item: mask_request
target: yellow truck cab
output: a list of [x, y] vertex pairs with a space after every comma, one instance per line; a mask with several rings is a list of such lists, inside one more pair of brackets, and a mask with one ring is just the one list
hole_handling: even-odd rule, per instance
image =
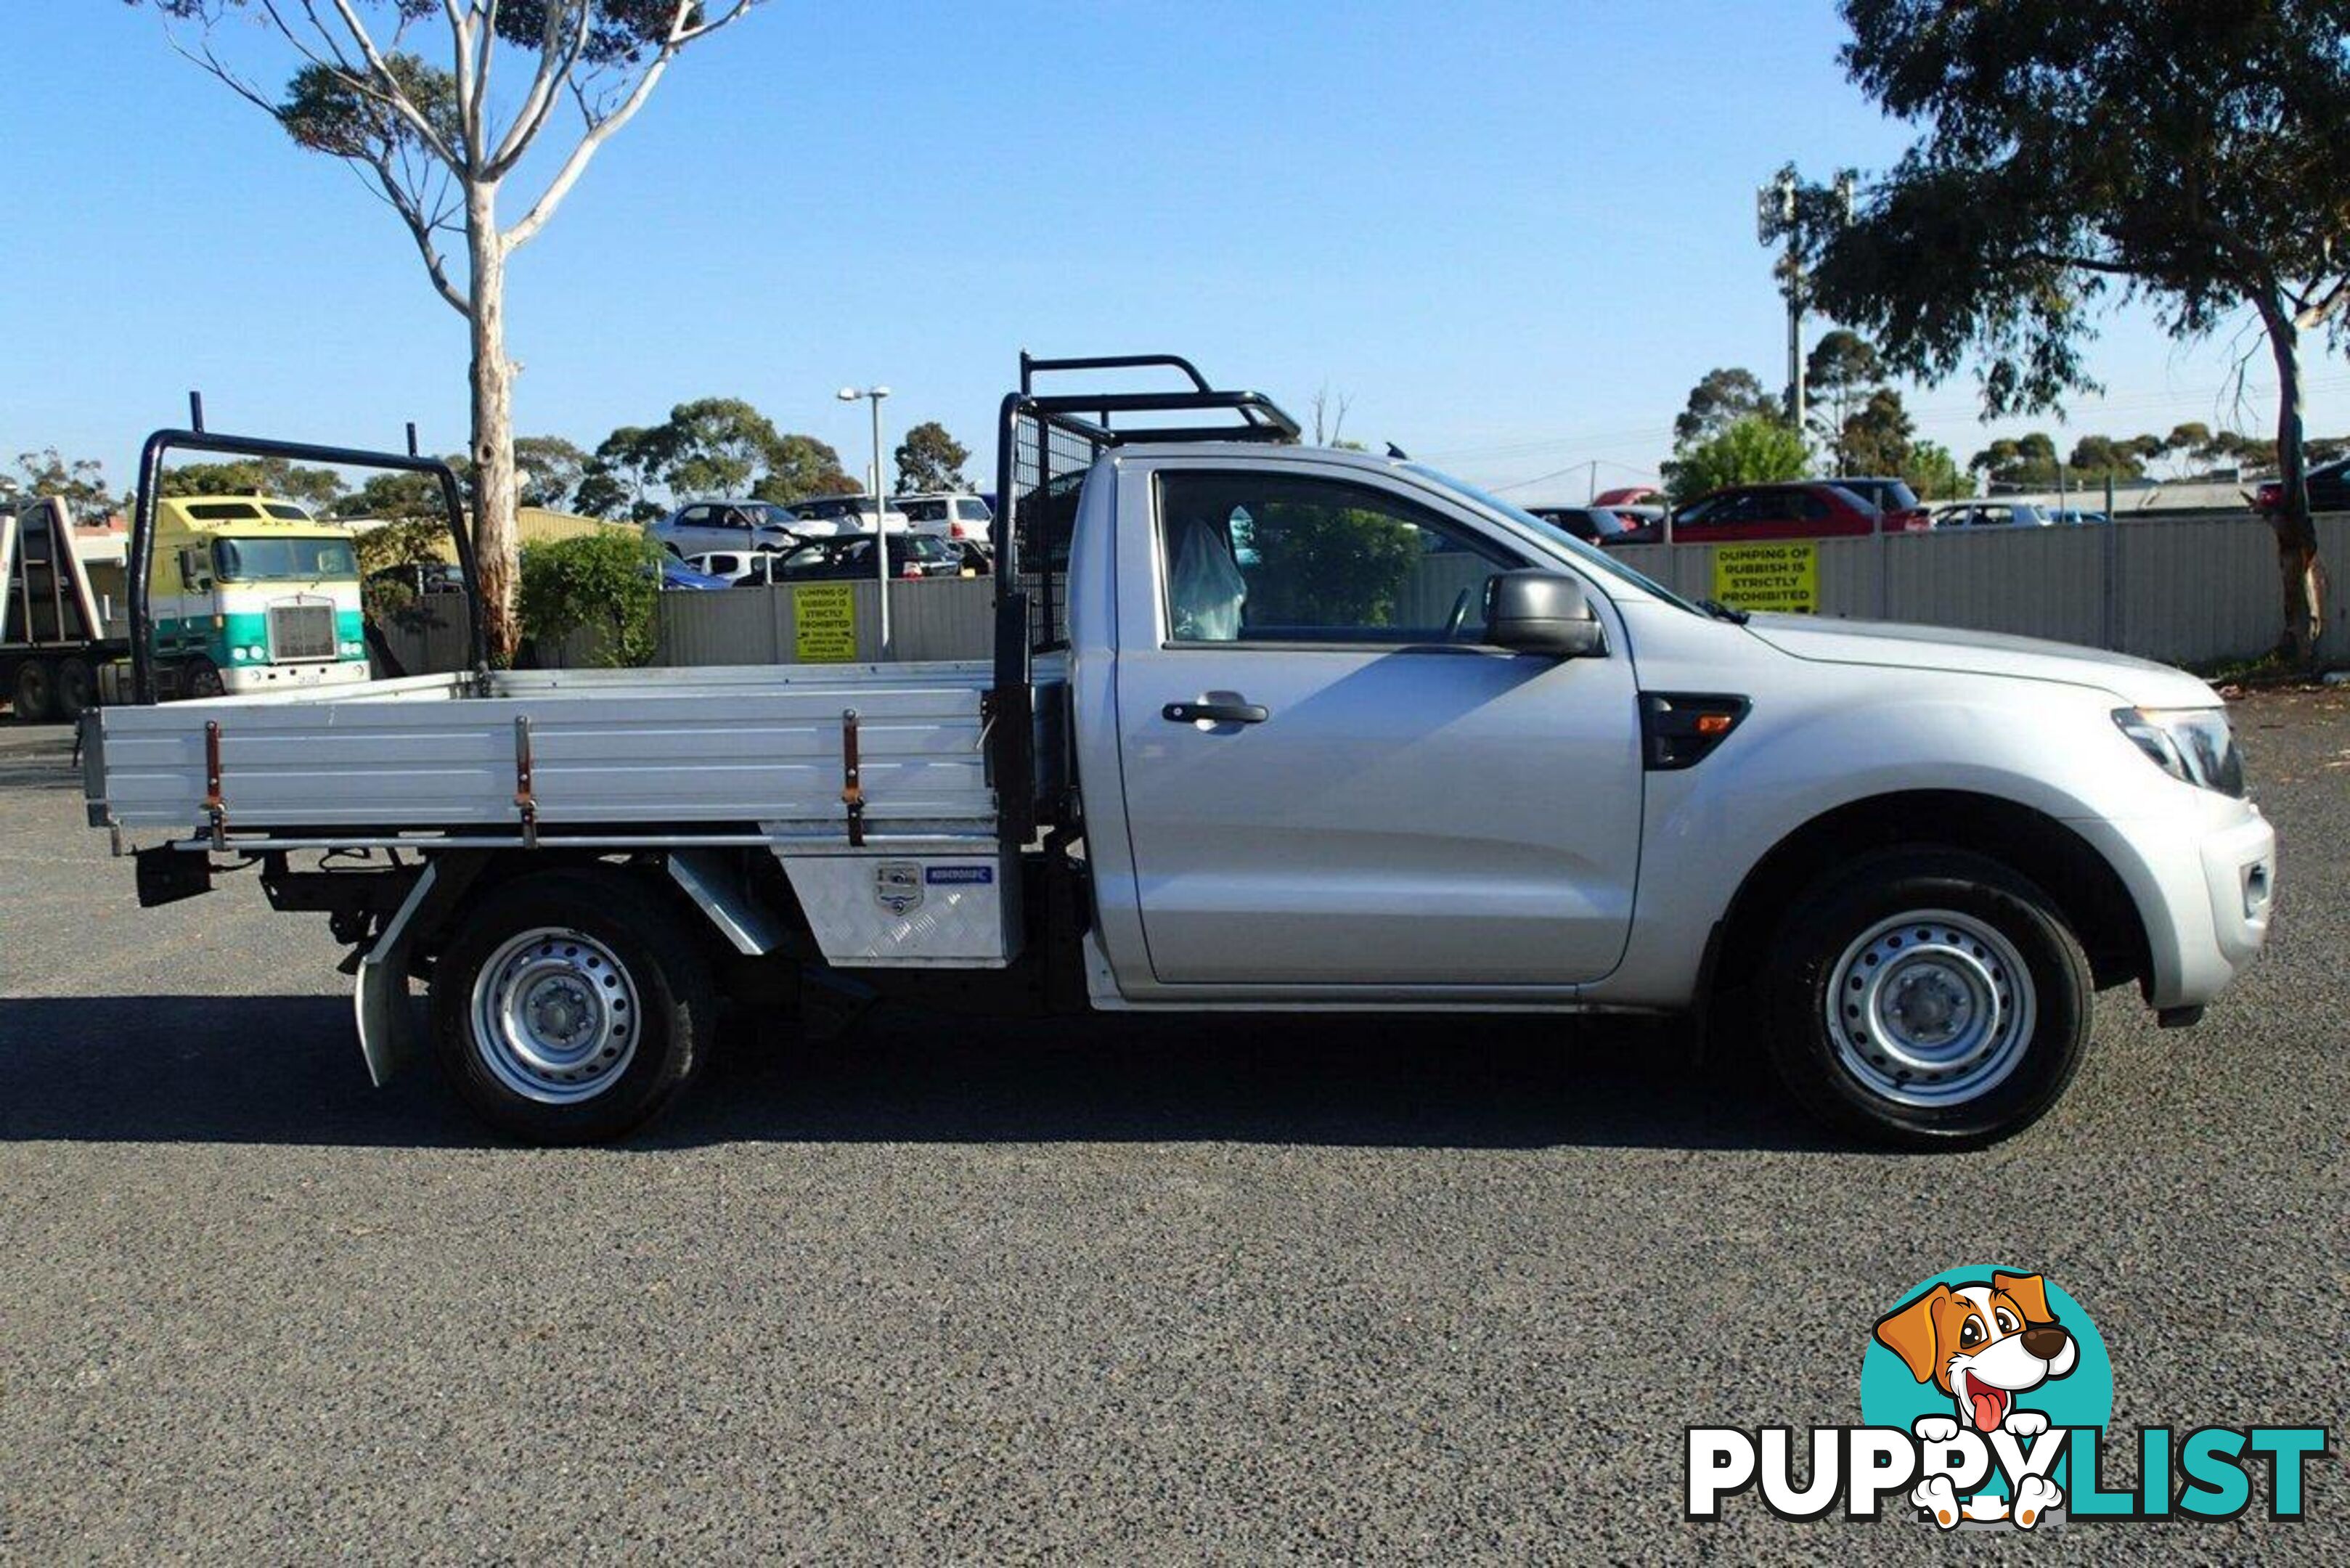
[[196, 697], [365, 681], [369, 669], [362, 626], [358, 561], [350, 530], [317, 521], [295, 502], [256, 496], [188, 496], [160, 499], [150, 581], [157, 668], [181, 696]]

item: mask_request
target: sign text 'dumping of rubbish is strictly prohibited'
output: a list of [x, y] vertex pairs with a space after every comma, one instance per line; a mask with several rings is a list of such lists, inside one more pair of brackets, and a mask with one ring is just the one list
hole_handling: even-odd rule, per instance
[[1806, 614], [1818, 612], [1817, 546], [1809, 542], [1717, 546], [1712, 559], [1714, 598], [1747, 610]]

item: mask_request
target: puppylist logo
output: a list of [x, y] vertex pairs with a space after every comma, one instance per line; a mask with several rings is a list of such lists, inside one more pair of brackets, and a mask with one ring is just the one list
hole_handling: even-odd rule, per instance
[[2258, 1502], [2278, 1521], [2303, 1516], [2304, 1466], [2326, 1455], [2326, 1429], [2316, 1427], [2147, 1427], [2137, 1432], [2134, 1489], [2110, 1459], [2124, 1446], [2107, 1438], [2114, 1377], [2103, 1338], [2075, 1299], [2038, 1274], [1988, 1266], [1956, 1269], [1917, 1284], [1874, 1323], [1861, 1371], [1861, 1426], [1814, 1428], [1801, 1437], [1788, 1427], [1691, 1428], [1688, 1435], [1685, 1511], [1691, 1521], [1719, 1520], [1728, 1501], [1751, 1491], [1760, 1506], [1787, 1521], [1907, 1516], [1942, 1530], [2032, 1531], [2051, 1526], [2168, 1519], [2234, 1520]]

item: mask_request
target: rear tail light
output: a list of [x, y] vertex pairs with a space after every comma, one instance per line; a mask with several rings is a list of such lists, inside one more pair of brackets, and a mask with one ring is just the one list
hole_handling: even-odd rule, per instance
[[901, 577], [911, 578], [918, 578], [923, 576], [923, 567], [918, 560], [908, 560], [901, 568]]

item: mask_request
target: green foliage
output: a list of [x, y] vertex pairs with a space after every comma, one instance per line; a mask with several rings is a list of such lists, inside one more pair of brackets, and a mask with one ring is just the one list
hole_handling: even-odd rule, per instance
[[[380, 95], [361, 89], [355, 78], [334, 67], [314, 62], [296, 70], [274, 112], [287, 134], [302, 148], [336, 157], [372, 163], [385, 157], [422, 152], [427, 145], [419, 130]], [[409, 53], [394, 52], [384, 55], [385, 68], [400, 91], [447, 144], [461, 145], [463, 130], [452, 75]]]
[[392, 618], [413, 607], [418, 597], [412, 574], [400, 573], [399, 568], [445, 562], [452, 538], [445, 524], [436, 519], [411, 518], [360, 531], [355, 536], [355, 549], [360, 569], [362, 607], [369, 616], [380, 620]]
[[1931, 441], [1918, 441], [1910, 445], [1908, 461], [1898, 469], [1901, 476], [1922, 501], [1959, 499], [1974, 493], [1973, 483], [1961, 473], [1950, 451]]
[[331, 469], [301, 467], [280, 458], [183, 463], [163, 470], [161, 489], [164, 496], [213, 495], [264, 495], [296, 500], [316, 510], [330, 508], [346, 493], [341, 477]]
[[861, 492], [863, 485], [843, 471], [837, 451], [814, 436], [777, 431], [772, 421], [744, 400], [711, 398], [678, 404], [665, 421], [651, 427], [627, 426], [615, 431], [584, 461], [570, 500], [575, 508], [592, 515], [644, 522], [667, 514], [666, 498], [747, 495], [785, 504], [816, 495]]
[[624, 426], [612, 431], [597, 448], [575, 493], [574, 504], [590, 515], [624, 518], [639, 522], [654, 520], [663, 514], [663, 509], [648, 493], [658, 484], [671, 456], [669, 428]]
[[1880, 387], [1870, 393], [1864, 403], [1847, 418], [1838, 431], [1836, 445], [1844, 460], [1840, 472], [1860, 475], [1894, 475], [1901, 473], [1908, 462], [1916, 430], [1897, 390]]
[[1378, 513], [1310, 504], [1267, 504], [1253, 520], [1250, 537], [1261, 565], [1251, 576], [1251, 618], [1265, 623], [1330, 627], [1392, 626], [1399, 593], [1422, 548], [1420, 532], [1402, 520]]
[[588, 454], [571, 441], [559, 436], [521, 436], [515, 441], [515, 455], [519, 476], [518, 498], [520, 504], [560, 510], [567, 508], [590, 462]]
[[1844, 0], [1853, 36], [1842, 57], [1849, 75], [1884, 112], [1923, 128], [1923, 137], [1872, 191], [1856, 223], [1825, 225], [1806, 235], [1816, 301], [1832, 316], [1868, 328], [1895, 368], [1934, 380], [1979, 361], [1987, 409], [1994, 413], [2054, 406], [2067, 390], [2094, 386], [2083, 359], [2095, 306], [2111, 298], [2142, 296], [2177, 337], [2201, 336], [2245, 306], [2309, 312], [2338, 332], [2350, 228], [2350, 69], [2342, 0], [2273, 0], [2259, 5], [2147, 0], [2022, 0], [2000, 5], [1937, 5], [1911, 0]]
[[1710, 441], [1740, 421], [1752, 419], [1783, 419], [1782, 400], [1767, 392], [1755, 374], [1740, 367], [1710, 370], [1691, 389], [1684, 411], [1676, 418], [1674, 428], [1676, 450]]
[[2144, 475], [2146, 452], [2138, 441], [2117, 441], [2110, 437], [2092, 434], [2082, 436], [2075, 443], [2067, 466], [2079, 478], [2100, 482], [2109, 477], [2117, 482], [2138, 479]]
[[381, 520], [390, 522], [428, 521], [445, 535], [449, 523], [445, 497], [438, 481], [426, 474], [399, 471], [372, 473], [359, 488], [341, 496], [328, 509], [337, 518]]
[[743, 399], [707, 398], [676, 405], [654, 441], [663, 459], [661, 479], [679, 496], [739, 496], [748, 489], [754, 475], [766, 466], [781, 438], [773, 422]]
[[19, 477], [7, 478], [0, 486], [0, 492], [15, 492], [31, 499], [55, 498], [63, 500], [75, 517], [94, 521], [115, 510], [118, 502], [107, 485], [100, 462], [91, 459], [65, 460], [54, 447], [21, 453], [16, 460]]
[[895, 452], [898, 488], [900, 493], [920, 493], [964, 490], [969, 485], [961, 470], [971, 453], [937, 421], [927, 421], [910, 428]]
[[1676, 506], [1728, 485], [1784, 482], [1803, 478], [1810, 464], [1804, 440], [1781, 419], [1752, 414], [1731, 423], [1715, 435], [1683, 448], [1673, 460], [1663, 465], [1669, 493]]
[[2057, 452], [2053, 440], [2043, 432], [2033, 432], [2022, 438], [2000, 438], [1970, 458], [1968, 466], [1970, 472], [1980, 473], [1995, 485], [2026, 488], [2054, 486], [2057, 474]]
[[598, 658], [606, 667], [639, 666], [649, 661], [656, 650], [660, 549], [649, 536], [634, 529], [605, 528], [595, 533], [529, 546], [521, 552], [518, 602], [523, 626], [545, 654], [572, 632], [585, 628], [596, 633]]
[[786, 433], [779, 437], [768, 458], [768, 472], [751, 488], [754, 497], [786, 504], [815, 496], [861, 493], [865, 487], [859, 480], [845, 472], [838, 452], [827, 442], [806, 434]]
[[1849, 329], [1835, 328], [1822, 336], [1806, 358], [1810, 431], [1831, 452], [1835, 472], [1841, 474], [1890, 472], [1858, 462], [1846, 445], [1846, 430], [1856, 408], [1883, 383], [1882, 364], [1872, 344]]

